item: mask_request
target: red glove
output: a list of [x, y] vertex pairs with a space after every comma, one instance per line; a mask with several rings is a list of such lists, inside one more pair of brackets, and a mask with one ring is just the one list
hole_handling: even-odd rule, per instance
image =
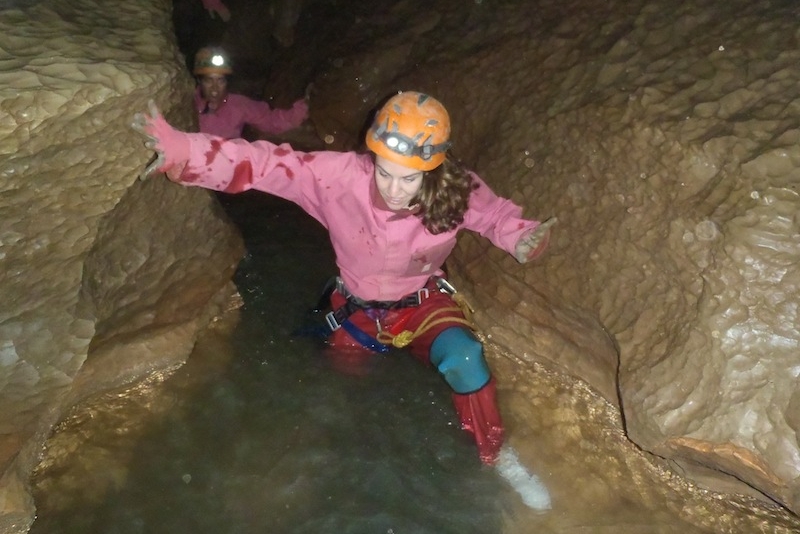
[[550, 232], [550, 227], [557, 222], [557, 217], [552, 217], [529, 232], [520, 237], [516, 245], [514, 255], [518, 262], [525, 263], [537, 258], [542, 254], [549, 244]]
[[190, 146], [187, 134], [176, 130], [166, 122], [153, 101], [148, 102], [149, 115], [141, 113], [135, 114], [131, 126], [147, 138], [144, 146], [156, 152], [156, 157], [146, 168], [139, 177], [144, 179], [155, 171], [167, 173], [168, 177], [176, 181], [189, 159]]

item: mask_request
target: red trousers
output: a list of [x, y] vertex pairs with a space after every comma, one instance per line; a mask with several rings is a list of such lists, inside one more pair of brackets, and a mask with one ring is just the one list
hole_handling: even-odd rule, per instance
[[[453, 322], [445, 321], [432, 327], [411, 341], [407, 348], [418, 360], [432, 367], [429, 357], [431, 344], [443, 330], [455, 326], [467, 328], [461, 321], [465, 317], [450, 296], [432, 289], [429, 297], [418, 306], [393, 310], [359, 310], [348, 318], [355, 326], [373, 338], [378, 334], [377, 319], [382, 329], [396, 334], [403, 330], [416, 331], [425, 319], [435, 312], [435, 319], [453, 317]], [[504, 438], [504, 431], [497, 404], [495, 379], [491, 377], [490, 382], [476, 392], [465, 394], [452, 393], [452, 399], [463, 429], [471, 433], [475, 440], [481, 461], [488, 464], [494, 463]], [[366, 352], [365, 348], [348, 334], [344, 328], [339, 328], [329, 337], [329, 344], [336, 350]], [[345, 303], [345, 299], [337, 290], [331, 296], [332, 309], [337, 309]]]

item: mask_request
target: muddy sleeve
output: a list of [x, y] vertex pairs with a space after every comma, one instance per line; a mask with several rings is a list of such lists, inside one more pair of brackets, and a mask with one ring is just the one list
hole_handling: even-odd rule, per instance
[[290, 109], [283, 109], [271, 108], [269, 104], [265, 102], [247, 99], [245, 106], [246, 107], [244, 115], [248, 124], [268, 134], [279, 134], [295, 128], [301, 125], [308, 115], [308, 105], [304, 99], [297, 100]]
[[473, 174], [473, 178], [478, 187], [473, 191], [470, 198], [469, 207], [465, 215], [464, 227], [474, 231], [489, 239], [495, 246], [513, 255], [518, 240], [523, 234], [539, 225], [539, 221], [522, 218], [522, 208], [508, 199], [496, 195], [482, 179]]
[[341, 177], [353, 173], [352, 167], [359, 161], [354, 153], [325, 151], [321, 152], [303, 152], [294, 150], [289, 144], [276, 145], [267, 141], [248, 142], [242, 139], [225, 139], [204, 134], [185, 134], [189, 140], [189, 155], [187, 164], [177, 181], [185, 185], [201, 187], [228, 193], [237, 193], [249, 190], [257, 190], [272, 194], [296, 203], [307, 212], [319, 220], [326, 200], [344, 186]]

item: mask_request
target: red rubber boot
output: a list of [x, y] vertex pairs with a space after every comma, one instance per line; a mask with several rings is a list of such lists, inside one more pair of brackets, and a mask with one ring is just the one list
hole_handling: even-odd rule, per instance
[[463, 429], [472, 433], [477, 445], [480, 458], [483, 463], [490, 465], [494, 464], [504, 440], [504, 431], [496, 400], [496, 384], [493, 376], [484, 387], [474, 393], [466, 394], [452, 393], [453, 401]]

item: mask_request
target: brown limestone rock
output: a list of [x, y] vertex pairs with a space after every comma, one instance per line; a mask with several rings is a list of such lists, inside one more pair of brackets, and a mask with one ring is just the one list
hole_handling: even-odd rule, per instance
[[540, 285], [527, 285], [518, 277], [523, 269], [535, 269], [534, 266], [521, 267], [513, 260], [508, 264], [506, 254], [497, 250], [486, 240], [468, 234], [461, 239], [457, 250], [450, 262], [452, 280], [459, 290], [465, 293], [476, 310], [474, 322], [488, 338], [509, 350], [524, 365], [545, 361], [592, 386], [606, 400], [619, 408], [616, 376], [618, 365], [618, 351], [613, 339], [603, 328], [599, 320], [586, 310], [565, 306], [559, 301], [556, 293]]
[[[459, 66], [468, 74], [459, 81], [471, 90], [472, 109], [453, 109], [456, 135], [483, 143], [456, 144], [460, 153], [480, 152], [477, 169], [494, 189], [517, 200], [531, 217], [558, 216], [549, 253], [536, 265], [520, 267], [497, 251], [476, 249], [465, 236], [452, 264], [486, 312], [482, 326], [489, 332], [502, 332], [503, 343], [558, 364], [608, 394], [613, 361], [580, 349], [584, 362], [560, 356], [573, 328], [563, 327], [561, 344], [540, 342], [541, 320], [521, 320], [520, 310], [528, 307], [550, 312], [553, 322], [564, 316], [594, 318], [597, 337], [606, 329], [619, 345], [618, 389], [627, 433], [641, 448], [687, 464], [698, 461], [717, 470], [716, 479], [704, 475], [703, 484], [727, 491], [734, 476], [742, 493], [754, 488], [799, 513], [800, 448], [796, 431], [796, 408], [790, 409], [800, 364], [798, 325], [798, 225], [800, 158], [797, 104], [800, 94], [796, 25], [790, 7], [773, 10], [741, 2], [733, 16], [720, 22], [717, 8], [685, 2], [675, 9], [644, 3], [626, 4], [627, 14], [612, 3], [602, 10], [581, 10], [582, 2], [571, 2], [560, 24], [532, 29], [530, 35], [514, 38]], [[664, 443], [707, 443], [704, 447], [667, 447]], [[458, 134], [466, 116], [473, 131]], [[586, 365], [603, 369], [587, 373]]]
[[0, 532], [26, 532], [35, 514], [28, 492], [28, 480], [44, 440], [69, 406], [88, 395], [178, 365], [188, 356], [197, 333], [232, 293], [230, 277], [241, 253], [240, 239], [207, 192], [179, 187], [159, 176], [140, 182], [137, 177], [152, 155], [129, 125], [135, 112], [146, 110], [147, 99], [153, 98], [176, 126], [192, 130], [191, 82], [171, 36], [170, 2], [103, 2], [96, 5], [54, 0], [0, 6], [0, 175], [0, 210], [4, 214], [0, 238], [0, 286], [5, 299], [0, 326], [0, 488]]
[[749, 450], [730, 443], [714, 443], [683, 437], [668, 440], [655, 450], [660, 456], [675, 457], [686, 475], [700, 480], [712, 473], [717, 472], [716, 478], [721, 479], [716, 483], [724, 483], [724, 478], [719, 474], [730, 473], [731, 488], [742, 490], [740, 483], [736, 485], [736, 480], [748, 480], [757, 481], [757, 486], [762, 492], [748, 491], [753, 496], [767, 497], [778, 502], [790, 502], [792, 498], [787, 484], [777, 477], [770, 467], [761, 457], [754, 454]]

